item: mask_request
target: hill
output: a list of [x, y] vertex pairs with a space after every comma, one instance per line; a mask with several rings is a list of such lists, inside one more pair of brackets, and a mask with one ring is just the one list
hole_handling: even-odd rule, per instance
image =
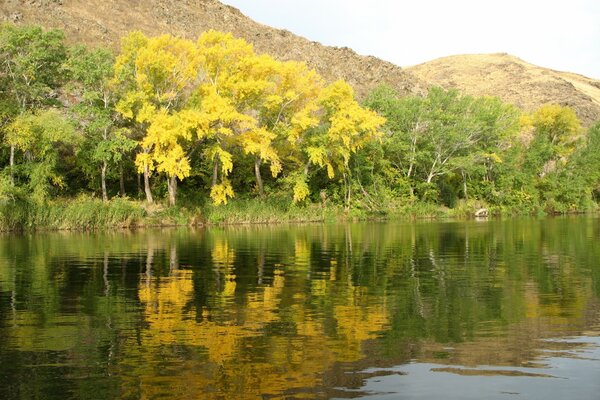
[[585, 127], [600, 120], [600, 82], [577, 74], [552, 70], [534, 65], [507, 54], [475, 54], [473, 55], [459, 55], [441, 58], [405, 69], [430, 85], [436, 85], [446, 88], [455, 88], [465, 93], [476, 96], [488, 95], [500, 97], [503, 101], [515, 104], [521, 108], [529, 111], [547, 103], [555, 103], [574, 108]]
[[211, 29], [229, 31], [253, 44], [257, 52], [270, 54], [281, 60], [293, 60], [304, 61], [319, 72], [326, 80], [331, 81], [342, 78], [354, 87], [360, 98], [376, 86], [383, 83], [389, 84], [404, 94], [424, 93], [426, 85], [421, 84], [415, 77], [394, 64], [369, 56], [362, 56], [347, 48], [328, 47], [293, 34], [285, 30], [279, 30], [258, 23], [245, 16], [238, 10], [214, 0], [1, 0], [0, 5], [0, 19], [21, 24], [37, 24], [49, 28], [59, 28], [65, 31], [69, 43], [81, 42], [93, 45], [101, 44], [114, 48], [119, 46], [120, 38], [132, 30], [140, 30], [148, 35], [168, 33], [192, 39], [197, 38], [201, 32]]
[[120, 38], [130, 31], [137, 29], [148, 35], [168, 33], [192, 39], [197, 38], [201, 32], [211, 29], [229, 31], [253, 44], [257, 52], [270, 54], [281, 60], [303, 60], [330, 82], [340, 78], [350, 83], [361, 98], [378, 84], [387, 83], [403, 94], [423, 94], [429, 86], [436, 85], [446, 88], [455, 88], [468, 94], [497, 96], [528, 111], [547, 103], [556, 103], [574, 108], [585, 127], [600, 119], [600, 82], [573, 73], [561, 72], [533, 65], [507, 54], [463, 55], [445, 57], [404, 69], [375, 57], [359, 55], [349, 48], [329, 47], [282, 30], [272, 28], [253, 21], [235, 8], [223, 4], [216, 0], [0, 0], [0, 20], [24, 24], [35, 24], [64, 30], [70, 43], [80, 42], [92, 45], [100, 44], [118, 49]]

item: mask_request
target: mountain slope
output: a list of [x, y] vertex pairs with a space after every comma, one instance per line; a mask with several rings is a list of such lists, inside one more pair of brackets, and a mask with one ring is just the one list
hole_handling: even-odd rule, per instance
[[600, 119], [600, 82], [577, 74], [552, 70], [530, 64], [516, 57], [505, 54], [478, 54], [474, 55], [460, 55], [441, 58], [405, 69], [431, 85], [438, 85], [445, 88], [455, 88], [465, 93], [477, 96], [488, 95], [497, 96], [506, 102], [512, 103], [527, 111], [532, 110], [546, 103], [554, 103], [572, 107], [576, 111], [584, 126], [588, 126]]
[[374, 87], [382, 83], [390, 84], [404, 94], [424, 93], [425, 87], [413, 76], [395, 65], [370, 56], [362, 56], [347, 48], [328, 47], [295, 35], [287, 31], [274, 29], [251, 20], [236, 9], [214, 0], [0, 0], [0, 19], [21, 24], [38, 24], [48, 28], [59, 28], [65, 31], [69, 42], [81, 42], [94, 45], [99, 43], [115, 48], [119, 46], [119, 39], [131, 30], [140, 30], [149, 36], [167, 33], [194, 39], [202, 32], [211, 29], [228, 31], [253, 43], [257, 52], [270, 54], [281, 60], [295, 60], [304, 61], [319, 72], [326, 80], [331, 81], [342, 78], [351, 84], [361, 98]]
[[285, 30], [279, 30], [258, 23], [245, 16], [238, 10], [214, 0], [0, 0], [0, 19], [21, 24], [35, 24], [64, 30], [70, 43], [81, 42], [93, 45], [102, 44], [118, 49], [120, 37], [137, 28], [148, 35], [167, 33], [194, 39], [202, 32], [209, 29], [228, 31], [253, 43], [257, 52], [270, 54], [281, 60], [296, 60], [305, 61], [329, 81], [341, 78], [353, 85], [360, 97], [379, 84], [386, 83], [396, 88], [402, 94], [422, 94], [432, 85], [458, 89], [468, 94], [497, 96], [528, 111], [547, 103], [556, 103], [573, 107], [586, 127], [600, 119], [600, 82], [576, 74], [556, 71], [536, 66], [506, 54], [476, 55], [461, 55], [442, 58], [405, 69], [371, 56], [362, 56], [347, 48], [328, 47], [293, 34]]

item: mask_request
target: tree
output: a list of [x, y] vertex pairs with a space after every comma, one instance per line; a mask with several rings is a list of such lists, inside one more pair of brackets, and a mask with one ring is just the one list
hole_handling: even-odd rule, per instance
[[596, 124], [590, 128], [578, 147], [569, 158], [563, 166], [547, 176], [544, 183], [552, 189], [545, 188], [544, 196], [549, 200], [547, 206], [552, 211], [566, 211], [581, 210], [592, 208], [600, 190], [600, 124]]
[[25, 184], [35, 201], [42, 202], [47, 198], [49, 190], [53, 187], [60, 188], [66, 186], [63, 178], [57, 171], [61, 153], [65, 148], [77, 142], [77, 137], [72, 123], [67, 119], [55, 108], [41, 111], [24, 113], [18, 116], [7, 128], [6, 140], [9, 145], [24, 153], [26, 161], [22, 167], [22, 175], [26, 180]]
[[580, 128], [579, 120], [573, 110], [568, 107], [564, 107], [557, 105], [549, 104], [542, 106], [531, 115], [526, 115], [523, 119], [523, 125], [528, 128], [532, 129], [533, 137], [528, 150], [531, 173], [538, 174], [541, 178], [556, 168], [556, 163], [561, 160], [565, 162], [568, 156], [572, 153], [579, 138]]
[[[117, 165], [121, 163], [124, 154], [132, 150], [137, 146], [136, 142], [127, 136], [127, 129], [117, 126], [118, 115], [115, 109], [116, 98], [109, 81], [113, 74], [114, 57], [110, 51], [103, 49], [89, 50], [83, 46], [72, 47], [65, 69], [70, 73], [71, 78], [76, 85], [76, 89], [81, 99], [80, 103], [73, 107], [79, 117], [79, 121], [87, 135], [83, 148], [88, 150], [89, 156], [86, 160], [99, 167], [103, 201], [108, 201], [106, 178], [109, 165]], [[121, 183], [123, 179], [121, 171]], [[120, 192], [124, 192], [123, 187]]]
[[[0, 84], [3, 88], [4, 96], [1, 106], [5, 124], [17, 116], [31, 111], [53, 102], [56, 97], [56, 90], [62, 82], [61, 68], [66, 56], [66, 49], [63, 42], [64, 38], [62, 31], [56, 30], [43, 31], [41, 27], [33, 26], [19, 27], [7, 24], [0, 26]], [[13, 172], [15, 161], [15, 147], [11, 145], [10, 150], [9, 168], [11, 179], [14, 183]]]
[[498, 98], [491, 97], [474, 98], [467, 111], [465, 118], [472, 120], [471, 129], [477, 133], [477, 139], [469, 149], [452, 161], [452, 165], [461, 178], [463, 186], [463, 198], [468, 200], [468, 185], [469, 177], [474, 177], [477, 185], [475, 191], [481, 196], [491, 196], [484, 187], [489, 183], [494, 183], [497, 165], [503, 163], [506, 151], [513, 143], [516, 136], [520, 129], [519, 119], [520, 113], [514, 106], [502, 103]]
[[580, 123], [575, 113], [571, 108], [553, 104], [547, 104], [542, 106], [529, 117], [531, 126], [535, 129], [535, 134], [539, 136], [543, 136], [549, 140], [552, 145], [566, 147], [573, 143], [580, 130]]
[[234, 196], [234, 191], [228, 176], [233, 169], [233, 149], [237, 146], [239, 135], [256, 128], [256, 119], [242, 111], [265, 83], [259, 79], [250, 79], [248, 71], [255, 56], [251, 45], [241, 39], [236, 39], [230, 34], [211, 30], [202, 34], [198, 40], [200, 67], [204, 74], [204, 78], [197, 89], [197, 101], [192, 107], [196, 122], [195, 128], [198, 137], [207, 140], [204, 155], [213, 161], [213, 170], [210, 196], [215, 204], [226, 204], [228, 198]]
[[[149, 203], [153, 202], [149, 181], [150, 172], [155, 168], [166, 173], [170, 204], [175, 204], [177, 185], [177, 178], [183, 179], [189, 172], [187, 156], [177, 141], [189, 138], [179, 129], [164, 129], [165, 125], [169, 125], [169, 116], [176, 116], [186, 105], [200, 77], [199, 60], [196, 46], [191, 41], [166, 35], [149, 39], [139, 32], [133, 32], [123, 39], [122, 52], [116, 59], [114, 81], [121, 89], [121, 96], [116, 109], [125, 117], [135, 121], [143, 132], [142, 151], [136, 158], [136, 166], [144, 175], [146, 198]], [[165, 160], [165, 154], [178, 159], [174, 160]], [[176, 136], [163, 137], [163, 133]]]
[[[371, 93], [367, 100], [366, 104], [384, 115], [387, 119], [383, 141], [384, 156], [402, 174], [412, 196], [415, 187], [419, 187], [422, 198], [431, 197], [431, 193], [439, 190], [442, 182], [433, 182], [437, 178], [444, 177], [448, 178], [442, 185], [449, 186], [457, 175], [462, 183], [463, 198], [468, 198], [468, 184], [471, 177], [476, 177], [477, 182], [493, 182], [495, 167], [502, 162], [501, 153], [508, 148], [519, 128], [519, 113], [514, 107], [504, 104], [496, 98], [462, 96], [456, 91], [446, 91], [440, 88], [432, 88], [426, 97], [407, 96], [401, 99], [391, 88], [381, 87]], [[475, 192], [482, 193], [478, 186]]]
[[385, 157], [396, 169], [398, 174], [404, 177], [405, 181], [409, 188], [410, 195], [414, 195], [414, 187], [413, 180], [418, 164], [423, 158], [423, 147], [424, 134], [427, 127], [427, 121], [425, 117], [426, 109], [424, 100], [416, 96], [409, 96], [401, 97], [393, 88], [386, 86], [380, 86], [372, 91], [365, 102], [366, 106], [378, 112], [386, 118], [385, 131], [382, 141]]
[[[386, 120], [373, 111], [362, 107], [355, 101], [352, 87], [343, 81], [336, 81], [328, 86], [320, 93], [319, 102], [321, 109], [321, 126], [308, 132], [305, 138], [303, 150], [311, 164], [326, 168], [329, 179], [334, 179], [336, 172], [341, 173], [344, 184], [344, 200], [347, 210], [350, 206], [351, 194], [349, 167], [350, 157], [358, 150], [371, 141], [379, 138], [382, 133], [378, 130]], [[306, 184], [299, 180], [295, 189], [295, 200], [302, 200], [306, 195]]]
[[270, 162], [272, 176], [276, 177], [282, 169], [282, 155], [294, 153], [297, 142], [304, 132], [318, 125], [319, 119], [317, 114], [319, 93], [322, 89], [322, 81], [320, 77], [314, 70], [310, 70], [304, 63], [290, 61], [282, 63], [274, 60], [267, 56], [256, 57], [258, 69], [258, 76], [266, 81], [264, 88], [256, 93], [256, 98], [251, 102], [250, 112], [257, 115], [258, 129], [248, 131], [246, 135], [242, 135], [241, 140], [244, 151], [255, 156], [254, 165], [255, 176], [260, 196], [264, 197], [264, 191], [260, 168], [261, 164], [265, 161]]

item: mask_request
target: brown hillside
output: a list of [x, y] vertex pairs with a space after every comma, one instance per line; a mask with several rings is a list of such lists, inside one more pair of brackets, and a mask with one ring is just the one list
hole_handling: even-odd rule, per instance
[[425, 85], [421, 85], [416, 78], [395, 65], [373, 57], [362, 56], [347, 48], [328, 47], [295, 35], [287, 31], [274, 29], [251, 20], [236, 9], [214, 0], [0, 0], [0, 19], [21, 24], [35, 24], [64, 30], [70, 42], [81, 42], [94, 45], [99, 43], [117, 48], [121, 37], [131, 30], [140, 30], [149, 36], [167, 33], [194, 39], [202, 32], [211, 29], [228, 31], [253, 43], [257, 52], [270, 54], [281, 60], [294, 60], [305, 61], [329, 81], [342, 78], [354, 86], [358, 95], [362, 97], [371, 89], [381, 83], [386, 83], [396, 88], [402, 93], [423, 93]]
[[588, 126], [600, 119], [600, 82], [577, 74], [556, 71], [530, 64], [516, 57], [505, 54], [491, 54], [487, 55], [460, 55], [441, 58], [405, 69], [431, 85], [438, 85], [445, 88], [455, 88], [463, 92], [476, 96], [488, 95], [500, 97], [503, 101], [515, 104], [521, 108], [529, 111], [549, 102], [572, 107], [576, 111], [584, 126]]
[[120, 37], [132, 30], [138, 29], [149, 35], [168, 33], [193, 39], [207, 29], [230, 31], [252, 43], [259, 53], [268, 53], [282, 60], [301, 60], [314, 68], [329, 81], [341, 78], [352, 84], [361, 98], [378, 84], [386, 83], [396, 88], [403, 94], [423, 94], [428, 85], [437, 85], [447, 88], [456, 88], [468, 94], [497, 96], [526, 110], [531, 110], [545, 103], [556, 103], [573, 107], [586, 127], [600, 119], [600, 82], [575, 74], [555, 71], [538, 67], [506, 54], [450, 56], [405, 69], [371, 56], [362, 56], [347, 48], [328, 47], [293, 34], [285, 30], [274, 29], [251, 20], [236, 9], [214, 0], [0, 0], [0, 19], [21, 24], [38, 24], [64, 30], [70, 43], [81, 42], [93, 45], [103, 44], [117, 49]]

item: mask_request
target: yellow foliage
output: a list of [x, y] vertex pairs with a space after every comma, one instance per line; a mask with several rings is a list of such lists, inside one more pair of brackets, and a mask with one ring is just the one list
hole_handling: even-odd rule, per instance
[[293, 187], [293, 198], [294, 202], [298, 202], [302, 201], [307, 198], [310, 193], [310, 191], [307, 182], [303, 179], [297, 179]]
[[229, 180], [225, 179], [220, 183], [212, 186], [210, 195], [215, 205], [227, 204], [229, 198], [234, 197], [234, 193], [233, 189]]
[[190, 140], [191, 136], [188, 124], [183, 121], [178, 114], [169, 115], [166, 110], [161, 110], [152, 117], [146, 136], [142, 140], [141, 145], [148, 152], [139, 154], [136, 159], [136, 164], [139, 171], [143, 171], [146, 166], [151, 170], [155, 169], [159, 172], [163, 172], [170, 176], [176, 176], [180, 179], [183, 179], [189, 175], [191, 169], [188, 158], [182, 146], [181, 141]]
[[136, 156], [136, 166], [140, 172], [146, 168], [166, 173], [170, 177], [175, 176], [181, 179], [189, 176], [191, 168], [183, 146], [187, 142], [191, 140], [191, 132], [195, 128], [188, 113], [182, 112], [181, 108], [198, 82], [200, 60], [195, 43], [191, 41], [166, 35], [149, 39], [139, 32], [133, 32], [123, 39], [123, 49], [121, 55], [116, 58], [113, 85], [121, 86], [123, 92], [116, 108], [123, 116], [145, 124], [148, 128], [145, 136], [140, 143], [144, 151]]
[[193, 86], [197, 84], [199, 69], [199, 58], [195, 44], [191, 41], [166, 35], [147, 39], [141, 32], [132, 32], [123, 39], [122, 50], [115, 63], [115, 74], [112, 82], [114, 86], [121, 87], [122, 95], [116, 109], [125, 116], [140, 122], [149, 121], [155, 111], [162, 109], [170, 110], [182, 102]]
[[581, 127], [578, 119], [573, 109], [554, 104], [548, 104], [541, 107], [529, 117], [531, 124], [535, 129], [537, 134], [547, 136], [553, 144], [565, 144], [571, 142], [579, 132]]
[[226, 176], [232, 171], [233, 167], [233, 158], [232, 154], [224, 150], [218, 145], [215, 145], [208, 149], [207, 153], [212, 160], [217, 159], [220, 161], [222, 174]]
[[137, 154], [135, 162], [137, 169], [139, 173], [143, 173], [147, 166], [149, 170], [153, 170], [154, 168], [153, 160], [152, 155], [148, 153], [143, 152]]
[[304, 150], [308, 158], [309, 162], [320, 167], [326, 167], [329, 179], [335, 178], [335, 169], [343, 170], [347, 168], [351, 155], [357, 151], [370, 141], [377, 139], [383, 134], [378, 129], [385, 123], [385, 119], [373, 111], [360, 106], [354, 98], [353, 89], [345, 81], [337, 81], [322, 90], [318, 98], [318, 103], [323, 111], [321, 124], [328, 128], [319, 131], [306, 139], [309, 144], [305, 144]]
[[503, 161], [501, 157], [498, 154], [494, 153], [483, 153], [484, 157], [491, 161], [495, 163], [499, 163], [499, 164], [503, 163]]
[[[336, 171], [346, 169], [351, 155], [371, 140], [380, 137], [379, 129], [385, 119], [355, 102], [353, 89], [346, 82], [338, 81], [324, 88], [322, 78], [303, 63], [292, 61], [280, 62], [267, 55], [256, 55], [251, 44], [228, 33], [211, 30], [202, 34], [196, 42], [165, 35], [149, 39], [139, 32], [133, 32], [123, 39], [122, 52], [116, 60], [113, 84], [122, 92], [116, 109], [125, 117], [140, 123], [147, 131], [140, 144], [145, 151], [135, 159], [138, 170], [147, 168], [183, 179], [191, 174], [191, 165], [186, 155], [192, 145], [205, 141], [205, 154], [220, 165], [221, 183], [211, 188], [211, 197], [216, 204], [224, 204], [234, 195], [232, 186], [226, 178], [233, 171], [235, 148], [255, 158], [257, 163], [268, 162], [272, 176], [277, 177], [288, 163], [297, 171], [309, 162], [327, 169], [328, 177], [334, 178]], [[294, 201], [300, 201], [309, 195], [308, 183], [303, 178], [294, 184]]]
[[215, 86], [220, 86], [221, 83], [227, 85], [231, 79], [236, 69], [238, 63], [245, 58], [250, 57], [254, 54], [252, 46], [242, 39], [236, 39], [232, 34], [209, 30], [200, 36], [197, 44], [200, 57], [199, 58], [202, 68], [206, 75], [208, 80]]

